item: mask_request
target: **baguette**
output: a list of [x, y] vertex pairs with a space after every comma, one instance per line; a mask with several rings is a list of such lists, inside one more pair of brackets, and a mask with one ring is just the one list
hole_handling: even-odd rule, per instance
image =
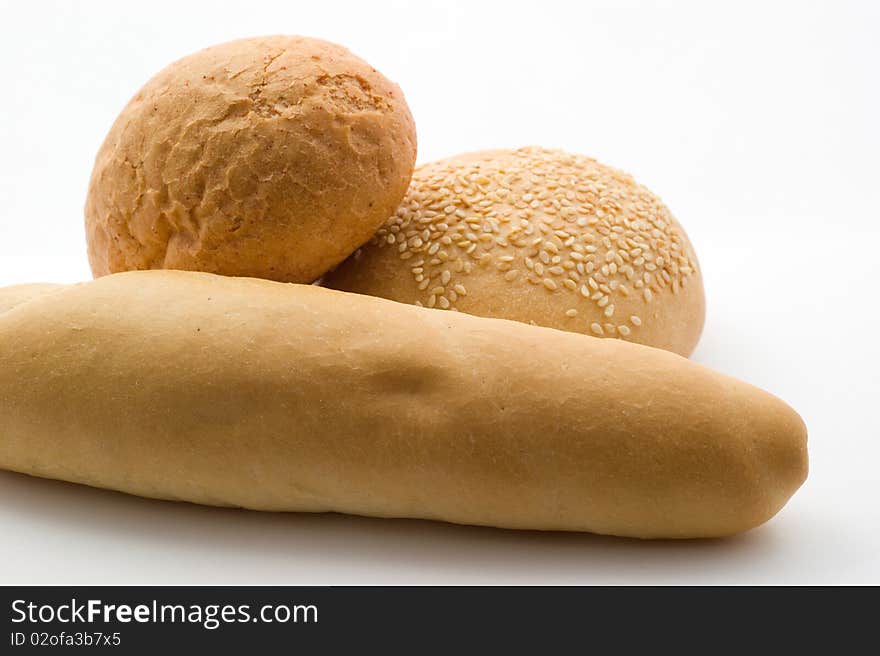
[[12, 286], [0, 289], [0, 314], [32, 298], [43, 294], [50, 291], [63, 288], [63, 285], [35, 283], [33, 284], [24, 284]]
[[606, 340], [504, 320], [475, 317], [309, 286], [178, 271], [146, 271], [117, 274], [69, 287], [0, 291], [9, 308], [0, 315], [0, 467], [36, 476], [60, 479], [149, 497], [269, 511], [332, 511], [382, 517], [422, 518], [517, 529], [570, 530], [646, 538], [716, 537], [751, 529], [775, 515], [807, 475], [806, 429], [798, 414], [774, 396], [665, 351], [616, 340]]

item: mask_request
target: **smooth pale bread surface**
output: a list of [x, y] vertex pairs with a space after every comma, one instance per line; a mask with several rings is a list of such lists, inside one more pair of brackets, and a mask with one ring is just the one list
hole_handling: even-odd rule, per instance
[[113, 125], [96, 158], [85, 208], [89, 258], [95, 276], [137, 269], [185, 269], [294, 282], [312, 282], [364, 243], [398, 206], [409, 184], [416, 156], [415, 125], [400, 88], [342, 46], [315, 39], [287, 35], [238, 40], [211, 47], [174, 62], [149, 81], [125, 107]]
[[0, 305], [8, 307], [0, 316], [0, 467], [156, 498], [274, 511], [335, 511], [373, 516], [423, 518], [510, 528], [584, 531], [645, 538], [718, 537], [747, 530], [771, 518], [802, 483], [807, 473], [806, 430], [798, 414], [774, 396], [663, 350], [506, 321], [433, 310], [320, 288], [186, 272], [156, 271], [119, 274], [64, 288], [0, 290]]
[[11, 287], [0, 288], [0, 314], [31, 299], [55, 290], [63, 289], [64, 285], [44, 283], [35, 283], [10, 286]]
[[697, 344], [704, 323], [705, 299], [698, 261], [685, 231], [659, 199], [630, 176], [587, 157], [534, 147], [466, 154], [418, 166], [406, 197], [396, 212], [366, 245], [323, 279], [327, 287], [443, 309], [455, 309], [474, 315], [515, 320], [594, 336], [618, 338], [689, 355]]

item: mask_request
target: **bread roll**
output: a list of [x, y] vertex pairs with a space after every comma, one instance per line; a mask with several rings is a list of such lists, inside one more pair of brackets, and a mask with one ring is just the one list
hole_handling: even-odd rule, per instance
[[407, 195], [397, 212], [364, 247], [323, 280], [326, 286], [431, 307], [456, 309], [469, 314], [514, 320], [602, 337], [614, 337], [689, 355], [697, 344], [704, 323], [705, 301], [697, 259], [684, 231], [657, 197], [625, 174], [585, 157], [535, 147], [466, 154], [418, 167]]
[[413, 120], [400, 88], [342, 46], [305, 37], [274, 36], [239, 40], [208, 48], [175, 62], [151, 79], [123, 109], [97, 155], [85, 209], [89, 257], [95, 277], [126, 270], [163, 268], [197, 270], [297, 282], [312, 282], [366, 241], [398, 206], [410, 181], [416, 155], [416, 136]]
[[15, 471], [160, 498], [271, 511], [332, 511], [384, 517], [424, 518], [508, 528], [587, 531], [644, 538], [720, 537], [750, 529], [776, 514], [807, 474], [806, 432], [799, 415], [774, 396], [662, 350], [502, 320], [486, 319], [305, 286], [194, 273], [153, 271], [121, 274], [45, 293], [0, 314], [0, 466]]

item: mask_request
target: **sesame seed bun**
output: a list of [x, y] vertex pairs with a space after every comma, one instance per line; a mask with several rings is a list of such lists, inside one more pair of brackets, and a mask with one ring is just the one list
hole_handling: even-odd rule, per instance
[[97, 155], [85, 209], [89, 256], [94, 276], [135, 269], [184, 269], [296, 282], [312, 282], [367, 240], [400, 203], [410, 180], [416, 156], [415, 125], [400, 88], [343, 47], [320, 40], [293, 36], [273, 36], [238, 40], [208, 48], [173, 63], [148, 82], [123, 109]]
[[704, 292], [696, 255], [682, 227], [657, 197], [626, 174], [586, 157], [534, 147], [513, 150], [496, 150], [465, 154], [417, 167], [409, 191], [397, 211], [363, 248], [325, 277], [323, 284], [332, 288], [487, 317], [510, 319], [594, 336], [618, 338], [689, 355], [699, 340], [705, 316]]

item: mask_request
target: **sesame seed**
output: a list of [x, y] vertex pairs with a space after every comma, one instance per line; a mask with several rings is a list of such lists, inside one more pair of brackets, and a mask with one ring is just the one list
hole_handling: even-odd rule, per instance
[[599, 323], [593, 322], [590, 327], [592, 332], [600, 336], [604, 335], [604, 331]]
[[[695, 260], [679, 227], [659, 200], [626, 176], [584, 157], [536, 148], [525, 148], [487, 158], [462, 161], [453, 159], [418, 166], [404, 201], [377, 234], [350, 259], [351, 266], [370, 266], [362, 255], [367, 248], [377, 248], [408, 262], [419, 303], [451, 309], [458, 298], [465, 295], [462, 282], [476, 264], [510, 282], [524, 275], [531, 283], [553, 291], [560, 289], [594, 300], [604, 312], [612, 311], [616, 301], [632, 294], [633, 287], [648, 302], [669, 288], [673, 294], [679, 293], [689, 276], [695, 274]], [[611, 323], [595, 324], [604, 334], [626, 336], [625, 331]], [[629, 316], [629, 326], [640, 326], [641, 318]]]

